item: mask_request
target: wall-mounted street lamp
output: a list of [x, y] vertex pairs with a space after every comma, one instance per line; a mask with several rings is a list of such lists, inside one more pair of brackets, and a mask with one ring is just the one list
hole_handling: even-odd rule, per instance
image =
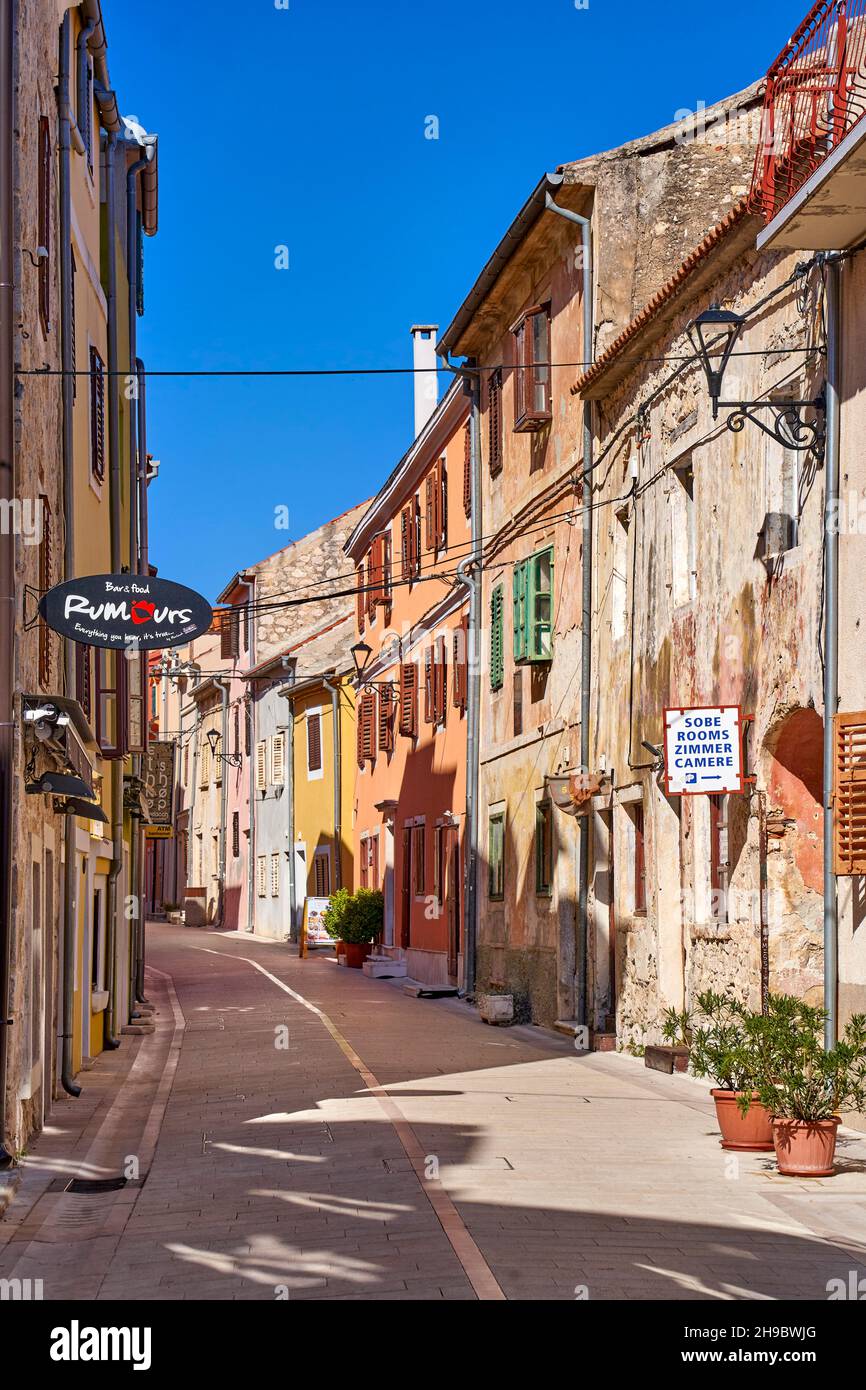
[[223, 761], [234, 767], [242, 767], [242, 755], [238, 753], [223, 754], [216, 751], [221, 736], [218, 730], [214, 729], [209, 729], [206, 734], [213, 759]]
[[[688, 334], [707, 379], [713, 410], [713, 420], [717, 419], [720, 407], [732, 410], [726, 421], [728, 429], [738, 434], [749, 420], [784, 448], [800, 452], [813, 452], [819, 457], [823, 457], [825, 430], [825, 396], [823, 390], [815, 399], [807, 401], [772, 398], [755, 401], [724, 401], [720, 399], [724, 374], [746, 321], [745, 317], [714, 303], [689, 325]], [[769, 424], [758, 415], [758, 411], [769, 411], [773, 420]], [[802, 411], [812, 411], [814, 418], [804, 418]]]
[[366, 674], [372, 655], [372, 649], [366, 642], [360, 641], [350, 648], [355, 668], [355, 683], [359, 689], [377, 689], [393, 687], [394, 682], [390, 680], [374, 680], [367, 678]]

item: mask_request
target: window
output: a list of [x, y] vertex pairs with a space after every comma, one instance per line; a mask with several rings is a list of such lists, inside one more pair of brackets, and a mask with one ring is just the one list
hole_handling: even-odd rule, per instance
[[535, 854], [536, 858], [536, 894], [540, 896], [549, 896], [552, 892], [553, 870], [553, 812], [551, 800], [544, 798], [536, 804]]
[[866, 874], [866, 711], [838, 714], [834, 721], [835, 756], [834, 760], [835, 852], [835, 873], [846, 876], [858, 876]]
[[424, 718], [426, 723], [433, 724], [435, 719], [434, 706], [434, 651], [432, 647], [427, 647], [424, 654]]
[[210, 745], [204, 732], [200, 742], [200, 788], [207, 788], [210, 781]]
[[635, 804], [631, 812], [634, 838], [633, 853], [633, 899], [635, 915], [645, 915], [647, 903], [646, 888], [644, 811], [642, 804]]
[[239, 818], [239, 812], [236, 811], [232, 813], [232, 858], [240, 858], [240, 841]]
[[266, 741], [262, 740], [256, 743], [255, 787], [257, 791], [265, 790], [267, 785], [267, 778]]
[[221, 610], [220, 617], [220, 653], [221, 659], [234, 660], [238, 659], [240, 648], [240, 610], [235, 608]]
[[447, 649], [445, 635], [439, 635], [436, 640], [434, 651], [434, 720], [437, 725], [444, 725], [447, 712]]
[[489, 874], [488, 895], [491, 900], [502, 900], [504, 896], [504, 837], [505, 815], [504, 810], [490, 814], [488, 825], [488, 852]]
[[501, 472], [503, 464], [502, 401], [502, 369], [498, 368], [488, 376], [488, 463], [490, 476], [496, 476]]
[[50, 280], [52, 267], [51, 246], [52, 168], [53, 155], [50, 118], [40, 116], [38, 128], [38, 196], [37, 227], [38, 245], [46, 254], [38, 260], [38, 298], [39, 314], [43, 333], [47, 336], [51, 329]]
[[627, 622], [628, 584], [628, 552], [630, 517], [628, 509], [624, 508], [616, 512], [613, 523], [613, 571], [611, 585], [611, 631], [614, 642], [625, 637]]
[[669, 499], [672, 534], [672, 603], [676, 608], [692, 601], [696, 594], [696, 528], [693, 467], [692, 460], [672, 466]]
[[426, 893], [425, 827], [423, 823], [412, 826], [412, 848], [413, 888], [416, 897], [424, 897]]
[[493, 590], [491, 596], [490, 676], [490, 685], [492, 690], [501, 689], [504, 683], [503, 612], [504, 608], [504, 595], [502, 586], [498, 585]]
[[376, 755], [375, 697], [372, 691], [363, 693], [358, 707], [357, 724], [357, 759], [359, 766], [363, 768], [366, 762], [374, 762]]
[[378, 744], [381, 751], [386, 752], [394, 751], [394, 715], [395, 703], [393, 686], [389, 684], [380, 688], [378, 696]]
[[360, 843], [360, 887], [377, 889], [379, 885], [378, 854], [378, 833], [372, 833], [362, 836]]
[[453, 632], [453, 658], [452, 662], [453, 676], [453, 702], [455, 707], [462, 710], [466, 710], [468, 694], [468, 616], [464, 616], [459, 626]]
[[463, 500], [465, 516], [470, 517], [472, 509], [472, 437], [471, 420], [467, 420], [464, 429], [464, 459], [463, 482]]
[[[38, 586], [43, 593], [52, 587], [52, 520], [50, 506], [46, 496], [42, 493], [39, 498], [41, 527], [38, 554]], [[40, 685], [45, 689], [51, 682], [51, 632], [44, 620], [40, 619], [38, 634], [38, 676]]]
[[124, 757], [125, 752], [125, 708], [126, 664], [123, 653], [100, 648], [95, 651], [96, 691], [96, 738], [103, 757], [108, 759]]
[[364, 632], [367, 604], [365, 569], [363, 563], [356, 568], [356, 620], [358, 631], [362, 636]]
[[92, 138], [93, 128], [92, 114], [93, 102], [93, 71], [92, 60], [87, 50], [78, 48], [78, 79], [77, 86], [78, 100], [76, 114], [77, 124], [85, 146], [88, 168], [93, 171], [93, 142]]
[[94, 478], [100, 482], [104, 479], [105, 467], [105, 365], [97, 349], [90, 346], [90, 407], [91, 443], [91, 472]]
[[406, 663], [401, 665], [400, 684], [400, 723], [399, 727], [401, 735], [416, 738], [418, 730], [418, 675], [417, 666], [413, 663]]
[[127, 693], [127, 715], [125, 745], [125, 752], [135, 754], [144, 754], [146, 745], [146, 694], [147, 674], [146, 657], [143, 652], [127, 649], [122, 656], [125, 666], [125, 682]]
[[368, 561], [368, 579], [366, 596], [366, 613], [371, 621], [375, 618], [376, 607], [385, 608], [385, 621], [389, 621], [391, 601], [391, 543], [390, 532], [383, 532], [373, 538]]
[[271, 783], [276, 786], [283, 785], [285, 780], [285, 734], [281, 732], [274, 735], [271, 741]]
[[420, 509], [418, 498], [414, 497], [401, 511], [401, 573], [403, 579], [410, 579], [416, 576], [420, 571], [421, 544], [420, 539]]
[[76, 697], [88, 721], [91, 717], [91, 648], [85, 644], [75, 643], [76, 667]]
[[312, 712], [307, 715], [306, 725], [307, 731], [307, 767], [308, 773], [320, 772], [323, 770], [322, 761], [321, 730], [321, 714], [317, 712]]
[[279, 897], [280, 891], [280, 855], [279, 851], [271, 852], [270, 859], [270, 894], [272, 898]]
[[552, 623], [554, 560], [553, 548], [549, 547], [516, 566], [513, 573], [513, 648], [515, 662], [544, 662], [552, 659], [553, 635]]
[[445, 460], [442, 456], [425, 479], [425, 524], [426, 544], [428, 551], [437, 552], [447, 546], [447, 484]]
[[233, 752], [235, 756], [240, 756], [240, 706], [236, 704], [234, 708], [233, 717]]
[[221, 785], [223, 776], [223, 744], [222, 735], [220, 734], [217, 739], [213, 753], [213, 771], [214, 781], [216, 785]]
[[331, 892], [330, 881], [330, 850], [324, 849], [315, 852], [313, 860], [313, 876], [314, 896], [321, 898], [328, 898]]
[[257, 857], [257, 897], [266, 897], [267, 881], [267, 865], [266, 856], [261, 855]]
[[712, 795], [707, 798], [710, 818], [710, 868], [711, 918], [716, 925], [727, 925], [728, 919], [729, 855], [729, 825], [728, 818], [729, 798], [725, 795]]
[[515, 420], [514, 429], [519, 432], [536, 430], [551, 419], [550, 363], [550, 313], [548, 305], [534, 307], [527, 311], [512, 329], [514, 338]]

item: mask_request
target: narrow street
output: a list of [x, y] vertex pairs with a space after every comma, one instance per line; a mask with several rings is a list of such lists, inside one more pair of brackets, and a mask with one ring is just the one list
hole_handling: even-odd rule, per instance
[[[0, 1279], [41, 1279], [48, 1300], [417, 1299], [827, 1299], [829, 1281], [866, 1277], [866, 1137], [842, 1131], [837, 1175], [829, 1180], [794, 1181], [777, 1175], [772, 1155], [725, 1155], [720, 1149], [706, 1086], [688, 1077], [658, 1075], [624, 1054], [576, 1055], [568, 1041], [539, 1028], [487, 1028], [462, 1003], [412, 998], [396, 984], [368, 979], [322, 955], [299, 961], [294, 948], [152, 923], [148, 931], [148, 995], [156, 1008], [157, 1030], [99, 1058], [83, 1079], [82, 1097], [61, 1105], [28, 1156], [20, 1191], [0, 1229]], [[70, 1179], [111, 1179], [130, 1172], [135, 1159], [140, 1173], [115, 1192], [65, 1192]]]

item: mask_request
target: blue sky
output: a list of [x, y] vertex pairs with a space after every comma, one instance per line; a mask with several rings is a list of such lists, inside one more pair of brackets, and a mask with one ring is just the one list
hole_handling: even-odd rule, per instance
[[[571, 0], [441, 0], [435, 5], [378, 0], [276, 0], [143, 7], [131, 0], [104, 0], [110, 69], [122, 108], [160, 136], [160, 232], [146, 247], [146, 312], [138, 347], [150, 369], [411, 366], [411, 323], [447, 323], [491, 251], [543, 171], [662, 127], [680, 110], [710, 104], [761, 76], [809, 8], [806, 0], [729, 0], [725, 3], [651, 4], [634, 0], [593, 0], [582, 10]], [[376, 491], [412, 438], [412, 379], [378, 378], [220, 380], [151, 378], [148, 401], [149, 446], [163, 467], [151, 491], [151, 556], [163, 575], [195, 586], [212, 599], [232, 574]], [[290, 530], [275, 529], [275, 508], [289, 507]], [[425, 139], [425, 117], [439, 118], [439, 140]], [[288, 247], [289, 270], [275, 269], [277, 246]]]

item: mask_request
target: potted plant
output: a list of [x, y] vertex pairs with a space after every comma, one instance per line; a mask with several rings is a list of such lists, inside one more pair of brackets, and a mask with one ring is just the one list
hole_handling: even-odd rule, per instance
[[[691, 1068], [697, 1077], [709, 1077], [716, 1083], [711, 1090], [724, 1149], [738, 1151], [773, 1151], [773, 1118], [761, 1101], [760, 1085], [767, 1072], [772, 1045], [761, 1015], [756, 1015], [732, 996], [705, 990], [698, 998], [695, 1016], [669, 1009], [665, 1016], [664, 1037], [674, 1040], [681, 1038], [689, 1044]], [[698, 1016], [703, 1021], [696, 1026]]]
[[323, 918], [325, 927], [331, 937], [345, 946], [346, 965], [353, 968], [361, 968], [372, 948], [372, 943], [381, 935], [384, 912], [384, 896], [379, 890], [360, 888], [353, 894], [346, 889], [339, 889], [333, 896]]
[[760, 1099], [773, 1117], [773, 1134], [778, 1170], [785, 1175], [801, 1177], [832, 1176], [840, 1111], [866, 1109], [866, 1015], [851, 1016], [842, 1038], [830, 1049], [825, 1049], [823, 1037], [827, 1012], [792, 996], [770, 996], [768, 1011], [762, 1025], [772, 1051], [772, 1064], [758, 1088]]

